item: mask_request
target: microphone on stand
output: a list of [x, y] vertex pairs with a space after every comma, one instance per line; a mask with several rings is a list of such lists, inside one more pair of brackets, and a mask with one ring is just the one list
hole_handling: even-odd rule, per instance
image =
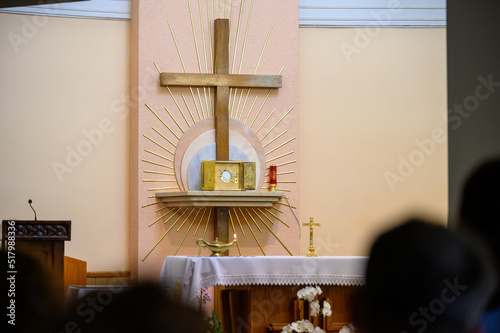
[[30, 199], [29, 198], [28, 202], [35, 215], [34, 221], [37, 221], [37, 217], [36, 212], [31, 204], [32, 204], [32, 200]]

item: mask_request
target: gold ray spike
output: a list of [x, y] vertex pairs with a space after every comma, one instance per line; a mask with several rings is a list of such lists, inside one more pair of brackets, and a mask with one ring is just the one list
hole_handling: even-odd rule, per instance
[[175, 210], [175, 208], [171, 208], [171, 209], [159, 217], [154, 221], [147, 226], [150, 227], [160, 220], [174, 210]]
[[[260, 213], [274, 225], [275, 224], [273, 220], [272, 220], [266, 215], [261, 211], [260, 210]], [[258, 214], [259, 212], [258, 212], [254, 209], [256, 208], [252, 208], [252, 211], [262, 220]]]
[[[255, 69], [253, 74], [256, 74], [258, 68], [263, 55], [264, 51], [266, 47], [271, 33], [273, 28], [274, 24], [271, 24], [271, 26], [269, 30], [263, 46]], [[284, 68], [284, 66], [283, 66], [278, 75], [282, 75], [281, 74]]]
[[199, 87], [196, 87], [197, 91], [197, 93], [200, 105], [202, 116], [203, 114], [204, 118], [206, 118], [209, 116], [205, 114], [205, 111], [203, 105], [202, 99], [200, 94]]
[[273, 114], [274, 114], [275, 110], [272, 110], [272, 111], [266, 118], [255, 132], [256, 135], [260, 130]]
[[151, 154], [161, 158], [169, 161], [173, 163], [174, 162], [173, 160], [162, 155], [154, 152], [147, 149], [145, 149], [145, 151]]
[[[172, 28], [169, 20], [167, 20], [168, 25], [174, 42], [175, 46], [181, 62], [182, 67], [183, 67], [184, 72], [187, 72], [186, 69], [181, 53], [176, 40], [175, 35]], [[161, 72], [157, 66], [158, 71], [161, 73]]]
[[194, 40], [195, 47], [198, 63], [200, 73], [202, 73], [202, 67], [199, 52], [196, 34], [195, 31], [193, 16], [191, 7], [190, 2], [190, 0], [187, 0], [189, 9], [190, 18], [192, 29], [193, 36]]
[[177, 207], [174, 213], [163, 222], [165, 224], [178, 213], [181, 208], [182, 207]]
[[[185, 133], [184, 129], [182, 128], [175, 118], [168, 109], [167, 107], [164, 107], [165, 111], [167, 112], [170, 117], [181, 131], [183, 133]], [[189, 123], [188, 126], [189, 128]]]
[[[262, 49], [255, 69], [253, 74], [255, 75], [257, 71], [262, 57], [265, 49], [267, 45], [273, 26], [272, 24], [268, 33]], [[244, 123], [246, 124], [247, 121], [250, 115], [254, 105], [257, 98], [258, 97], [256, 97], [248, 113]], [[246, 104], [246, 100], [251, 90], [251, 88], [249, 88], [246, 96], [244, 105]], [[283, 66], [279, 74], [281, 74], [281, 73], [284, 68]], [[243, 114], [243, 110], [242, 108], [242, 112]], [[271, 92], [267, 93], [270, 94], [270, 93]]]
[[[202, 209], [198, 209], [196, 216], [194, 217], [182, 238], [180, 243], [178, 245], [174, 253], [174, 256], [177, 255], [178, 252], [184, 241], [196, 218], [201, 210]], [[179, 229], [176, 231], [179, 231], [180, 227]]]
[[290, 174], [294, 173], [294, 171], [287, 171], [285, 172], [278, 172], [277, 175], [281, 175]]
[[181, 94], [181, 96], [190, 115], [194, 125], [194, 123], [196, 123], [195, 119], [194, 118], [190, 108], [183, 94]]
[[234, 73], [234, 69], [236, 58], [236, 53], [238, 42], [240, 28], [241, 20], [242, 13], [244, 5], [244, 0], [241, 0], [240, 11], [237, 28], [235, 46], [234, 45], [233, 63], [231, 73]]
[[[249, 224], [248, 220], [246, 218], [241, 208], [238, 208], [243, 218], [247, 224]], [[255, 223], [260, 233], [262, 233], [262, 229]]]
[[[246, 105], [250, 90], [249, 88], [247, 91], [247, 94], [244, 101], [241, 111], [240, 115], [238, 119], [239, 120], [241, 121], [242, 116]], [[242, 91], [243, 93], [243, 88]]]
[[295, 139], [297, 137], [292, 137], [292, 138], [281, 144], [269, 151], [264, 154], [267, 155], [273, 152], [289, 143]]
[[[230, 32], [230, 36], [231, 36], [232, 28], [233, 17], [234, 9], [234, 0], [231, 0], [231, 5], [230, 22], [230, 27], [229, 25]], [[229, 39], [228, 49], [230, 50], [231, 48], [231, 37]]]
[[148, 188], [148, 191], [155, 191], [164, 190], [173, 189], [177, 189], [180, 187], [178, 186], [172, 186], [174, 187], [169, 187], [153, 188]]
[[263, 144], [263, 148], [265, 148], [270, 144], [283, 135], [288, 131], [286, 130], [284, 131], [275, 137], [267, 143], [264, 146]]
[[291, 160], [293, 161], [290, 161], [275, 165], [278, 167], [294, 163], [296, 163], [296, 160]]
[[[212, 37], [211, 24], [210, 13], [209, 0], [206, 0], [207, 14], [208, 31], [209, 35], [209, 52], [211, 68], [211, 72], [214, 73], [213, 70], [212, 50]], [[214, 14], [214, 19], [215, 17], [215, 12]]]
[[258, 218], [259, 217], [264, 225], [272, 234], [279, 242], [290, 255], [293, 256], [293, 255], [283, 242], [281, 240], [267, 224], [254, 210], [254, 212]]
[[[187, 73], [186, 67], [185, 67], [182, 56], [175, 37], [173, 30], [169, 21], [168, 19], [167, 21], [172, 37], [179, 57], [185, 74], [186, 73]], [[168, 91], [174, 102], [178, 108], [181, 113], [182, 114], [183, 114], [182, 110], [175, 97], [168, 86], [165, 87]], [[198, 112], [198, 107], [196, 103], [195, 96], [191, 86], [189, 86], [192, 97], [195, 102], [195, 106]], [[161, 73], [161, 72], [158, 67], [159, 66], [156, 66], [159, 73]]]
[[295, 152], [293, 151], [289, 151], [291, 152], [288, 152], [273, 158], [266, 161], [266, 163], [268, 163], [278, 159], [289, 155]]
[[[198, 63], [199, 68], [199, 72], [202, 73], [202, 67], [199, 52], [197, 40], [194, 24], [192, 12], [190, 2], [190, 0], [188, 0], [188, 4], [192, 29], [195, 47]], [[200, 103], [200, 106], [202, 114], [204, 114], [204, 109], [203, 104], [200, 93], [199, 87], [196, 87], [197, 92]], [[188, 121], [185, 118], [186, 122]]]
[[143, 134], [143, 136], [160, 147], [161, 148], [168, 152], [172, 155], [174, 155], [174, 153], [164, 146], [148, 136], [149, 135]]
[[245, 212], [246, 211], [248, 215], [252, 220], [256, 226], [260, 231], [261, 233], [262, 231], [253, 217], [250, 213], [251, 212], [247, 209], [249, 208], [245, 208]]
[[204, 216], [207, 210], [207, 208], [204, 208], [202, 215], [200, 218], [200, 220], [196, 228], [195, 229], [193, 236], [195, 236], [198, 230], [199, 226], [200, 226]]
[[[160, 239], [147, 254], [142, 260], [143, 262], [151, 253], [159, 244], [165, 237], [169, 232], [175, 224], [177, 221], [162, 235], [162, 237]], [[184, 212], [181, 214], [184, 214], [185, 210]]]
[[[146, 259], [159, 244], [165, 237], [168, 233], [171, 230], [169, 229], [168, 229], [157, 242], [153, 247], [142, 260], [143, 261], [147, 260]], [[176, 214], [174, 213], [175, 214], [171, 216], [173, 216]], [[170, 216], [169, 219], [171, 218]], [[167, 220], [168, 222], [168, 219]]]
[[[253, 5], [253, 0], [251, 2], [247, 20], [247, 23], [245, 31], [245, 35], [242, 48], [238, 72], [239, 75], [241, 72], [241, 70], [245, 52], [249, 27], [250, 24]], [[243, 88], [241, 91], [239, 100], [237, 108], [236, 107], [235, 119], [237, 118], [238, 112], [240, 106], [243, 93]], [[237, 87], [234, 94], [234, 98], [236, 98]], [[233, 59], [233, 72], [234, 70], [234, 58]], [[236, 55], [236, 47], [235, 50], [234, 56]], [[234, 108], [234, 100], [233, 102], [233, 107], [232, 112]], [[242, 3], [242, 8], [243, 6], [243, 1]]]
[[196, 208], [192, 208], [188, 215], [186, 217], [181, 224], [177, 229], [176, 232], [178, 232], [189, 218], [192, 214]]
[[274, 206], [272, 206], [272, 208], [279, 212], [283, 214], [283, 211], [278, 208]]
[[[251, 106], [244, 122], [246, 124], [250, 115], [257, 100], [258, 96], [255, 96], [254, 100]], [[249, 90], [250, 92], [250, 89]]]
[[[209, 223], [212, 211], [212, 209], [209, 209], [209, 212], [205, 226], [202, 238], [205, 239]], [[198, 257], [201, 253], [201, 247], [200, 246], [198, 253]]]
[[254, 0], [252, 0], [250, 6], [247, 22], [245, 33], [245, 35], [243, 45], [238, 72], [239, 75], [241, 72], [242, 64], [244, 56], [246, 45], [249, 28], [250, 23], [251, 19], [252, 11]]
[[163, 164], [152, 161], [151, 161], [144, 159], [140, 159], [144, 162], [152, 164], [163, 167], [171, 169], [175, 169], [171, 166], [170, 166]]
[[171, 230], [184, 215], [189, 209], [190, 208], [186, 208], [177, 218], [172, 224], [167, 231], [167, 232]]
[[152, 195], [148, 195], [148, 197], [149, 199], [154, 198], [157, 196], [154, 194]]
[[173, 131], [172, 130], [161, 118], [155, 111], [146, 104], [145, 104], [148, 109], [154, 114], [167, 129], [179, 140], [181, 138]]
[[[200, 22], [202, 39], [203, 51], [205, 66], [205, 73], [208, 73], [208, 66], [206, 50], [206, 46], [204, 28], [203, 18], [201, 4], [201, 0], [198, 0], [200, 18]], [[204, 86], [203, 88], [204, 94], [207, 112], [207, 115], [209, 112], [209, 106], [207, 98], [206, 88]], [[209, 94], [210, 92], [210, 88], [208, 88]]]
[[260, 113], [268, 98], [273, 90], [273, 88], [270, 88], [263, 102], [257, 112], [250, 126], [248, 127], [252, 128], [256, 120]]
[[[228, 210], [229, 215], [232, 228], [234, 235], [236, 235], [236, 231], [233, 221], [230, 211]], [[236, 243], [238, 250], [240, 257], [241, 255], [241, 249], [239, 243], [240, 242], [236, 242]]]
[[[240, 96], [238, 103], [238, 105], [236, 109], [235, 116], [234, 118], [236, 119], [238, 116], [239, 111], [240, 107], [241, 99], [242, 99], [243, 89], [241, 89]], [[241, 113], [240, 116], [241, 118]]]
[[[234, 107], [236, 96], [237, 88], [234, 88], [234, 95], [233, 92], [233, 87], [230, 87], [229, 102], [230, 115], [231, 118], [235, 118], [236, 120], [236, 117], [233, 117]], [[231, 95], [233, 99], [232, 104], [231, 102]]]
[[246, 219], [243, 214], [242, 212], [242, 214], [243, 216], [247, 225], [249, 228], [253, 236], [259, 247], [264, 255], [266, 255], [266, 254], [260, 243], [253, 230], [251, 226]]
[[276, 188], [276, 191], [288, 192], [292, 192], [291, 191], [290, 189]]
[[[277, 181], [277, 183], [296, 183], [296, 181]], [[269, 181], [263, 181], [263, 183], [269, 183]]]
[[[239, 225], [242, 233], [244, 237], [246, 236], [243, 227], [242, 229], [242, 225], [236, 211], [234, 207], [233, 206], [233, 211]], [[231, 221], [232, 219], [232, 215], [230, 211], [229, 210], [229, 214]]]
[[173, 173], [162, 172], [158, 171], [145, 170], [142, 172], [146, 173], [157, 174], [166, 175], [175, 176], [175, 174]]
[[[252, 127], [256, 119], [260, 113], [265, 104], [266, 103], [269, 96], [273, 90], [273, 88], [270, 88], [270, 89], [259, 109], [254, 118], [251, 125], [250, 124], [250, 128]], [[284, 68], [284, 66], [283, 66], [278, 75], [280, 75]]]
[[163, 134], [158, 130], [154, 127], [151, 128], [164, 139], [167, 141], [176, 148], [177, 148], [177, 145], [175, 144]]
[[[275, 218], [289, 228], [290, 226], [282, 220], [280, 218], [267, 208], [265, 208], [265, 211], [269, 213]], [[263, 213], [260, 208], [259, 207], [259, 211], [261, 211]]]
[[161, 179], [144, 179], [141, 181], [146, 182], [177, 182], [177, 180], [173, 180]]
[[160, 239], [146, 255], [142, 260], [143, 261], [145, 261], [147, 258], [158, 245], [165, 237], [168, 233], [168, 231], [164, 233]]
[[275, 124], [261, 139], [260, 141], [262, 141], [277, 125], [292, 111], [294, 107], [291, 107]]
[[286, 203], [281, 202], [277, 202], [277, 203], [294, 209], [298, 208], [292, 205], [290, 205]]
[[[168, 206], [166, 205], [162, 207], [155, 210], [155, 214], [156, 213], [164, 209], [168, 208]], [[173, 207], [172, 210], [174, 209]]]
[[[260, 218], [259, 212], [258, 212], [255, 210], [256, 209], [252, 207], [252, 210], [257, 217], [263, 222], [265, 221], [261, 219], [263, 218], [261, 216]], [[273, 225], [274, 223], [275, 222], [268, 217], [262, 212], [260, 212], [263, 216], [264, 215]]]
[[158, 204], [162, 203], [157, 201], [155, 202], [154, 202], [142, 205], [141, 207], [144, 208]]

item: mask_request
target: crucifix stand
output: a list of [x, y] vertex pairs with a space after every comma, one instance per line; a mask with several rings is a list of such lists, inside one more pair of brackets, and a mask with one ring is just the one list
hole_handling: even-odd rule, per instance
[[318, 256], [313, 245], [313, 227], [316, 226], [320, 226], [320, 223], [314, 223], [313, 221], [313, 217], [310, 217], [310, 222], [308, 223], [303, 223], [303, 226], [309, 226], [310, 232], [310, 242], [307, 254], [305, 255], [308, 257], [316, 257]]
[[[277, 88], [281, 87], [282, 79], [280, 75], [255, 75], [229, 74], [229, 19], [216, 19], [214, 22], [214, 74], [172, 73], [160, 73], [160, 84], [163, 86], [211, 86], [215, 87], [214, 98], [214, 103], [216, 154], [216, 159], [220, 161], [229, 161], [229, 91], [230, 87], [250, 88]], [[229, 214], [228, 207], [214, 207], [214, 233], [216, 238], [223, 243], [229, 242]]]

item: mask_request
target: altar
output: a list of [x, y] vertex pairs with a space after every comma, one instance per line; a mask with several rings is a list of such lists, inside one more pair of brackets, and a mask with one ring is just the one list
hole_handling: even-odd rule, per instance
[[225, 332], [266, 332], [269, 326], [289, 323], [293, 321], [293, 301], [298, 290], [305, 286], [320, 286], [323, 290], [322, 297], [329, 299], [332, 305], [332, 315], [326, 324], [326, 332], [336, 332], [351, 321], [350, 300], [355, 291], [364, 284], [364, 272], [368, 257], [303, 257], [297, 256], [209, 257], [167, 256], [164, 261], [159, 280], [172, 296], [196, 308], [202, 288], [214, 287], [214, 309], [223, 323]]

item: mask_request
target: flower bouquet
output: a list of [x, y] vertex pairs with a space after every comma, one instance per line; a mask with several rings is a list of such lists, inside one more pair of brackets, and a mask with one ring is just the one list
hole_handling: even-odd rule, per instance
[[[322, 294], [322, 290], [319, 286], [313, 287], [308, 286], [298, 291], [297, 294], [297, 298], [308, 302], [310, 307], [309, 315], [313, 317], [317, 317], [321, 315], [326, 316], [331, 316], [332, 312], [331, 309], [331, 305], [327, 301], [323, 301], [322, 308], [318, 299], [318, 296]], [[326, 332], [318, 326], [315, 327], [313, 323], [306, 319], [302, 319], [292, 323], [283, 327], [282, 333], [302, 332], [323, 333]], [[300, 317], [300, 310], [299, 315]]]

